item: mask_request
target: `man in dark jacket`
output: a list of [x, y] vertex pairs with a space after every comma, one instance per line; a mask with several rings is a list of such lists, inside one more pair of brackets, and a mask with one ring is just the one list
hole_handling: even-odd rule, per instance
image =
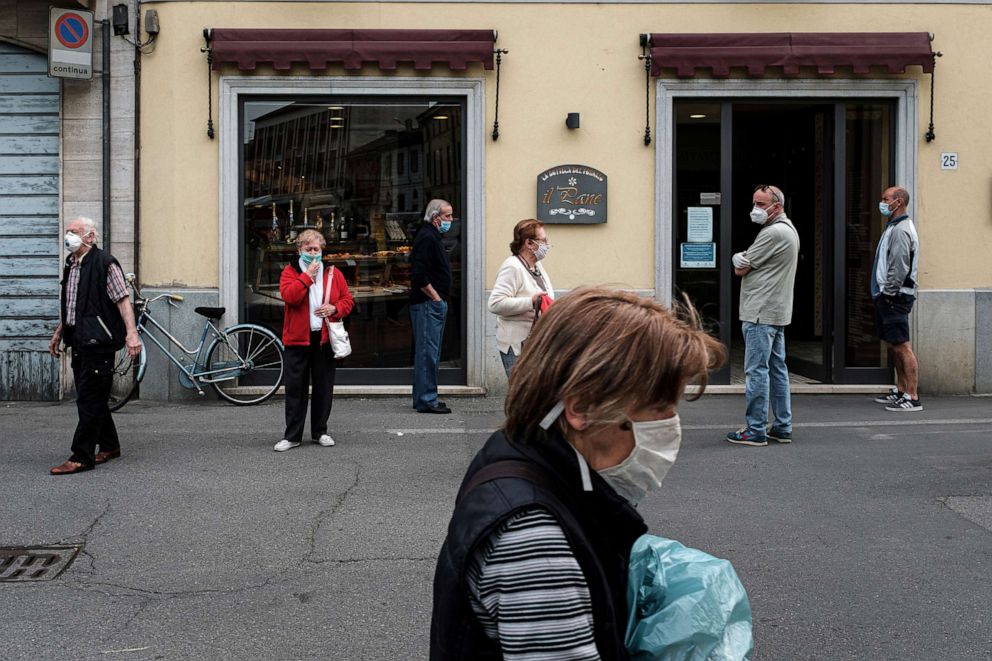
[[413, 407], [417, 412], [446, 414], [452, 411], [442, 402], [438, 401], [438, 370], [443, 332], [448, 308], [447, 300], [450, 294], [452, 282], [451, 266], [441, 236], [451, 228], [453, 210], [451, 204], [444, 200], [434, 199], [429, 202], [422, 225], [414, 239], [410, 257], [412, 266], [411, 273], [410, 311], [414, 338]]
[[64, 242], [68, 253], [61, 283], [61, 309], [60, 322], [53, 334], [49, 348], [53, 357], [61, 356], [60, 345], [71, 348], [71, 361], [77, 393], [78, 422], [71, 447], [72, 453], [69, 459], [49, 472], [54, 475], [65, 475], [93, 469], [94, 465], [119, 457], [121, 453], [117, 431], [108, 406], [112, 383], [115, 353], [126, 345], [129, 356], [137, 356], [142, 349], [121, 266], [116, 259], [96, 246], [96, 226], [91, 219], [80, 217], [68, 222]]

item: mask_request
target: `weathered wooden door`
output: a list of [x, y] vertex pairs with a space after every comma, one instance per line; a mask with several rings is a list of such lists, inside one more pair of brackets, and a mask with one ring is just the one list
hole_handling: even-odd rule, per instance
[[58, 318], [59, 240], [59, 80], [47, 77], [46, 56], [0, 41], [0, 400], [53, 400], [59, 397], [59, 363], [47, 354], [47, 345]]

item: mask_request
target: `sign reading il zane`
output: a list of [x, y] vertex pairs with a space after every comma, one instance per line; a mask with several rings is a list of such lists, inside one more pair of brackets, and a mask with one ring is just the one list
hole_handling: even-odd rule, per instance
[[537, 178], [537, 219], [543, 222], [561, 224], [570, 223], [591, 224], [607, 222], [607, 175], [589, 166], [573, 164], [555, 166], [539, 174]]

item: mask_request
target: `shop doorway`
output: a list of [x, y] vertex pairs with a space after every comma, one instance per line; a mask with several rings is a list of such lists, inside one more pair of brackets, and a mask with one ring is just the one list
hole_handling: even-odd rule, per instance
[[786, 211], [800, 234], [800, 258], [796, 277], [792, 325], [786, 330], [788, 363], [794, 382], [833, 383], [883, 383], [891, 379], [888, 355], [874, 334], [868, 279], [874, 248], [883, 225], [875, 207], [880, 190], [891, 183], [894, 170], [892, 102], [867, 100], [756, 100], [682, 101], [675, 102], [674, 161], [674, 283], [676, 292], [684, 292], [699, 309], [710, 328], [730, 349], [730, 363], [712, 378], [716, 383], [743, 383], [743, 346], [738, 312], [741, 279], [734, 276], [729, 257], [752, 243], [759, 229], [748, 218], [753, 190], [758, 185], [774, 184], [782, 188], [786, 197]]

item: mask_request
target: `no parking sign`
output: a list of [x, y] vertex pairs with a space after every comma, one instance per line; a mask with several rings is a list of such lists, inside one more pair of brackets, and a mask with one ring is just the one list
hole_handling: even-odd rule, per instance
[[66, 78], [91, 79], [93, 74], [92, 59], [92, 38], [93, 12], [73, 9], [63, 9], [52, 7], [50, 13], [49, 56], [49, 76]]

